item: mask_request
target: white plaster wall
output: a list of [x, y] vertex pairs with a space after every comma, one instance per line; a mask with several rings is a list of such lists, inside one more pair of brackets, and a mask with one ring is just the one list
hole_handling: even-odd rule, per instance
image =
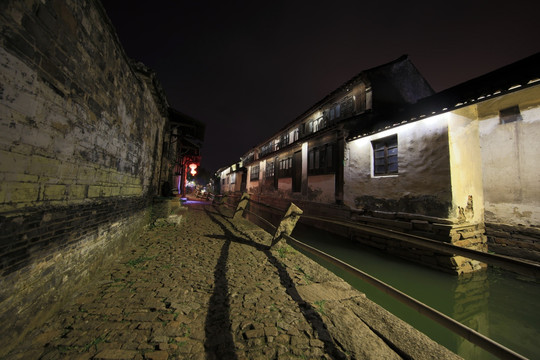
[[310, 193], [314, 192], [318, 194], [315, 199], [310, 199], [318, 202], [327, 203], [335, 203], [335, 174], [326, 174], [324, 175], [317, 175], [308, 177], [308, 187], [310, 191], [308, 191], [308, 199], [310, 194]]
[[465, 214], [467, 222], [483, 222], [484, 216], [484, 205], [482, 179], [482, 168], [479, 135], [479, 127], [477, 119], [476, 105], [475, 105], [446, 114], [449, 118], [448, 124], [451, 172], [453, 209], [453, 217], [458, 218], [458, 208], [466, 208], [468, 204], [469, 196], [472, 196], [473, 212], [466, 211]]
[[485, 200], [485, 221], [514, 225], [520, 224], [529, 226], [540, 224], [540, 168], [539, 164], [540, 148], [540, 85], [500, 100], [497, 104], [486, 104], [486, 106], [501, 108], [519, 104], [523, 120], [501, 125], [497, 112], [489, 109], [481, 109], [486, 116], [480, 120], [480, 140], [482, 159], [484, 192]]
[[[354, 140], [346, 144], [345, 151], [344, 184], [344, 201], [346, 205], [356, 208], [354, 199], [359, 196], [371, 196], [381, 199], [398, 200], [406, 196], [413, 197], [432, 196], [443, 203], [448, 203], [451, 199], [450, 167], [447, 126], [448, 114], [441, 114], [427, 119], [407, 124], [369, 136]], [[372, 141], [395, 134], [398, 136], [398, 175], [378, 177], [373, 176]]]

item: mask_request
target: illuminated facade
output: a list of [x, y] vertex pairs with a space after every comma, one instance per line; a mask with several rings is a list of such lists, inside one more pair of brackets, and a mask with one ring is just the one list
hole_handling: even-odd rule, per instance
[[[402, 57], [390, 63], [362, 72], [320, 101], [265, 142], [247, 152], [241, 159], [246, 171], [246, 190], [259, 193], [274, 192], [283, 198], [300, 199], [328, 203], [343, 203], [343, 165], [338, 159], [343, 157], [346, 135], [352, 126], [359, 121], [369, 123], [373, 122], [375, 112], [386, 113], [397, 111], [421, 98], [433, 94], [432, 90], [407, 57]], [[219, 174], [222, 181], [234, 173], [225, 167]]]
[[[540, 135], [540, 76], [537, 65], [540, 59], [538, 54], [488, 74], [435, 94], [407, 58], [403, 57], [390, 63], [363, 72], [340, 87], [266, 141], [248, 152], [241, 158], [245, 168], [246, 190], [276, 203], [276, 198], [309, 206], [314, 203], [334, 209], [347, 210], [348, 217], [364, 223], [381, 225], [486, 251], [485, 225], [494, 250], [540, 261], [539, 251], [535, 249], [540, 221], [540, 168], [536, 164], [540, 149], [537, 139]], [[479, 263], [456, 257], [447, 266], [460, 273], [481, 268]], [[223, 182], [232, 173], [226, 168], [221, 174]], [[511, 238], [517, 228], [520, 234], [517, 238]], [[241, 190], [228, 188], [221, 192]]]
[[217, 174], [219, 174], [219, 182], [218, 186], [221, 194], [232, 193], [237, 193], [242, 192], [246, 190], [246, 174], [245, 169], [242, 162], [238, 162], [230, 166], [222, 168], [217, 171]]

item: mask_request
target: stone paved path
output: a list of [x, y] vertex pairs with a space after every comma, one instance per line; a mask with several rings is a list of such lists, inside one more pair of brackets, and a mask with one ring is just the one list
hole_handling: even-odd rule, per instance
[[455, 358], [453, 354], [422, 336], [416, 345], [400, 332], [403, 322], [392, 331], [404, 338], [388, 345], [392, 335], [384, 335], [387, 325], [377, 330], [377, 321], [392, 322], [396, 320], [385, 313], [368, 325], [361, 317], [373, 316], [378, 310], [360, 293], [310, 260], [283, 244], [270, 251], [267, 246], [270, 242], [269, 236], [246, 221], [234, 222], [211, 205], [189, 205], [181, 225], [163, 223], [146, 231], [114, 264], [102, 269], [100, 276], [92, 281], [63, 311], [30, 335], [8, 358], [17, 359], [291, 359], [401, 358], [415, 354], [412, 358]]

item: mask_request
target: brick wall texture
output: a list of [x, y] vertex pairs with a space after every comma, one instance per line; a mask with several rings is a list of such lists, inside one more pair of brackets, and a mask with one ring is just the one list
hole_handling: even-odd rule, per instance
[[[4, 324], [0, 333], [0, 349], [6, 349], [25, 332], [24, 327], [31, 322], [35, 324], [56, 306], [101, 263], [110, 259], [129, 236], [145, 225], [150, 196], [156, 194], [163, 137], [166, 120], [166, 101], [148, 72], [133, 64], [124, 52], [99, 0], [31, 0], [25, 1], [7, 0], [0, 3], [0, 323]], [[31, 311], [33, 315], [30, 320], [26, 317]]]

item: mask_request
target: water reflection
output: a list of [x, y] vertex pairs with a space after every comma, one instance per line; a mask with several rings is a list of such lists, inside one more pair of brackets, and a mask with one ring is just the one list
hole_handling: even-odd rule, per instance
[[[540, 309], [536, 301], [540, 298], [540, 284], [521, 278], [514, 274], [495, 268], [490, 267], [485, 271], [459, 276], [445, 273], [394, 257], [375, 249], [366, 247], [356, 242], [304, 226], [299, 224], [292, 235], [296, 238], [336, 257], [372, 275], [464, 324], [528, 358], [537, 358], [540, 353]], [[395, 300], [382, 292], [329, 263], [313, 258], [331, 270], [368, 296], [373, 301], [384, 307], [433, 339], [466, 359], [493, 359], [493, 356], [431, 320]], [[278, 223], [281, 215], [274, 213], [271, 217], [271, 223]], [[257, 209], [267, 220], [270, 215], [266, 209]]]
[[[449, 287], [449, 296], [454, 297], [451, 301], [452, 305], [452, 309], [449, 315], [454, 319], [467, 326], [489, 337], [490, 333], [488, 314], [488, 310], [490, 291], [487, 271], [482, 271], [471, 274], [464, 274], [459, 277], [455, 277], [455, 281]], [[466, 354], [467, 358], [478, 359], [483, 357], [483, 351], [468, 341], [460, 337], [455, 337], [454, 351], [463, 356]]]

